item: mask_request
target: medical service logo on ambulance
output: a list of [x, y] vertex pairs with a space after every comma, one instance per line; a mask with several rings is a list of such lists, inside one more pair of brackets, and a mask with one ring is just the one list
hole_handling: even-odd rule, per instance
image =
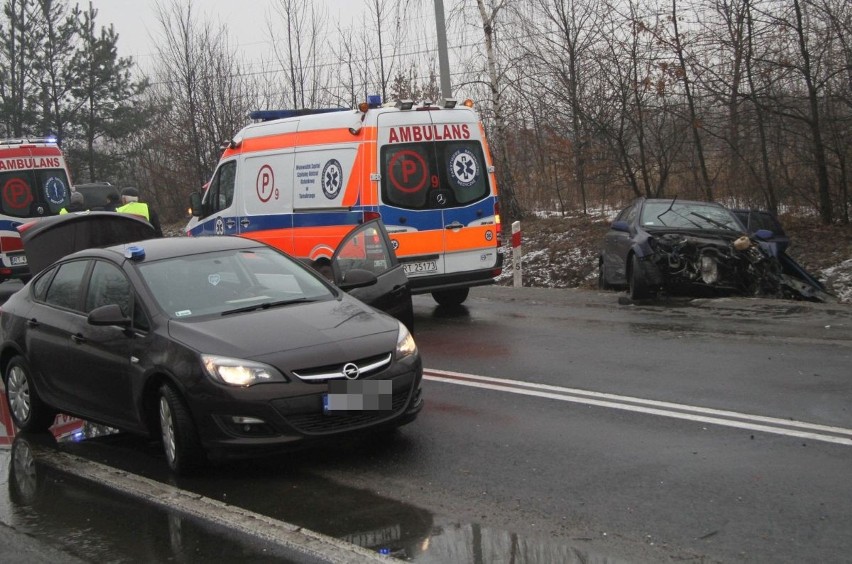
[[343, 174], [341, 164], [335, 159], [330, 159], [324, 166], [321, 177], [322, 189], [324, 194], [327, 198], [332, 200], [338, 197], [341, 191], [343, 184]]
[[49, 177], [44, 185], [44, 191], [46, 199], [51, 203], [55, 205], [62, 205], [65, 201], [66, 187], [63, 181], [57, 177]]
[[479, 176], [479, 168], [474, 154], [469, 149], [459, 149], [453, 153], [449, 160], [449, 176], [461, 187], [469, 187], [476, 183]]

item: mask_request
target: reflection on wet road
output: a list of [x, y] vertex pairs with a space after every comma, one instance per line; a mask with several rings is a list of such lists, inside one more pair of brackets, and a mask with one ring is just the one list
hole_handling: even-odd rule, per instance
[[[165, 471], [162, 456], [154, 443], [119, 433], [78, 440], [55, 441], [49, 436], [18, 435], [10, 450], [0, 450], [0, 471], [10, 486], [0, 495], [0, 521], [86, 560], [145, 561], [226, 559], [285, 562], [287, 557], [256, 541], [233, 533], [222, 538], [223, 531], [176, 513], [152, 507], [56, 468], [51, 453], [67, 453], [147, 476], [209, 498], [322, 533], [399, 559], [424, 563], [521, 561], [529, 563], [605, 561], [574, 545], [542, 538], [529, 538], [476, 523], [464, 523], [364, 490], [347, 487], [302, 470], [317, 461], [309, 450], [300, 453], [306, 462], [293, 464], [280, 457], [231, 462], [214, 468], [204, 477], [176, 480]], [[341, 453], [347, 461], [356, 452], [369, 457], [395, 448], [393, 439], [388, 446], [367, 440], [356, 445], [341, 446]]]
[[174, 513], [141, 504], [130, 498], [50, 467], [35, 457], [36, 443], [44, 444], [52, 438], [43, 436], [31, 438], [18, 436], [10, 448], [0, 448], [0, 483], [6, 486], [0, 494], [0, 520], [6, 525], [50, 544], [58, 549], [87, 561], [129, 562], [218, 561], [288, 562], [285, 555], [271, 551], [267, 546], [255, 546], [220, 527], [207, 526]]

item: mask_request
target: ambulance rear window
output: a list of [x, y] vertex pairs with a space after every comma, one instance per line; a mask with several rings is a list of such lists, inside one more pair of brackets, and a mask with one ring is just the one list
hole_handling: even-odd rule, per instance
[[383, 202], [389, 205], [415, 210], [436, 209], [463, 206], [485, 198], [490, 194], [486, 169], [481, 145], [474, 141], [448, 141], [385, 145], [381, 151], [382, 175], [381, 185]]
[[67, 175], [63, 169], [39, 169], [37, 170], [21, 170], [12, 172], [0, 173], [0, 213], [7, 216], [24, 218], [51, 215], [55, 215], [69, 203], [69, 195]]

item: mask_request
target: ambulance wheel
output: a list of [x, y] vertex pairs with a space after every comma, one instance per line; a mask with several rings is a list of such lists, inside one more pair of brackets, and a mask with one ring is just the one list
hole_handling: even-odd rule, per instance
[[432, 292], [433, 299], [439, 304], [445, 306], [457, 306], [462, 304], [467, 299], [469, 292], [469, 288], [457, 288], [455, 289], [436, 291]]
[[10, 362], [7, 369], [5, 379], [7, 402], [11, 416], [16, 426], [23, 431], [34, 432], [47, 430], [54, 422], [57, 412], [41, 400], [32, 382], [30, 369], [25, 359], [20, 356], [16, 356]]

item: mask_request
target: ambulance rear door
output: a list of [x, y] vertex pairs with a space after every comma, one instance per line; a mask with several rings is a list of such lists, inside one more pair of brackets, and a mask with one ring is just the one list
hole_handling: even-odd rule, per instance
[[407, 111], [379, 115], [379, 162], [381, 177], [381, 213], [388, 231], [398, 244], [396, 251], [408, 274], [413, 280], [413, 288], [430, 288], [431, 282], [415, 280], [419, 276], [438, 275], [448, 284], [461, 283], [466, 272], [490, 269], [498, 264], [495, 195], [491, 185], [491, 171], [484, 151], [478, 119], [472, 111], [462, 110]]

